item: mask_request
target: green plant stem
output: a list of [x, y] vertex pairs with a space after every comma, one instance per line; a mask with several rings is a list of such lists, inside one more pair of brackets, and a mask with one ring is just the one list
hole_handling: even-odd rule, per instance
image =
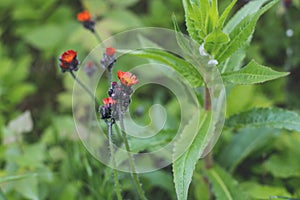
[[113, 166], [113, 171], [115, 186], [115, 190], [117, 195], [117, 199], [120, 200], [122, 200], [121, 191], [121, 190], [118, 177], [118, 171], [114, 168], [116, 168], [116, 163], [114, 153], [112, 139], [112, 127], [113, 123], [111, 122], [107, 122], [108, 130], [108, 136], [110, 152]]
[[81, 82], [76, 76], [73, 71], [70, 71], [70, 73], [74, 80], [88, 93], [94, 101], [96, 105], [97, 109], [98, 108], [100, 104], [97, 99], [94, 95], [86, 86], [86, 85]]
[[98, 41], [101, 45], [101, 46], [105, 51], [105, 47], [101, 38], [98, 32], [95, 30], [93, 33]]
[[137, 191], [139, 195], [141, 200], [145, 200], [147, 199], [144, 193], [144, 191], [141, 186], [141, 184], [138, 176], [136, 172], [134, 161], [132, 156], [130, 153], [130, 147], [125, 130], [123, 118], [123, 114], [121, 110], [121, 103], [119, 103], [119, 110], [120, 126], [123, 140], [124, 140], [125, 147], [128, 154], [129, 163], [131, 168], [131, 174], [132, 176], [137, 189]]

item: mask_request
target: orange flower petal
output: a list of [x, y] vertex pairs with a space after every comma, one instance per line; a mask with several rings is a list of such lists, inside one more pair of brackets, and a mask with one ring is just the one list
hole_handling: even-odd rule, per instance
[[117, 73], [118, 75], [119, 80], [120, 80], [123, 85], [130, 86], [134, 85], [138, 83], [138, 80], [137, 80], [135, 75], [133, 75], [129, 72], [118, 71]]
[[71, 63], [76, 56], [77, 56], [77, 52], [73, 50], [69, 50], [65, 52], [64, 52], [61, 57], [61, 60], [68, 63]]
[[85, 10], [86, 11], [83, 11], [77, 14], [77, 20], [81, 22], [83, 22], [91, 20], [91, 17], [90, 12], [89, 12]]
[[106, 55], [111, 56], [113, 56], [114, 55], [116, 50], [114, 50], [116, 49], [112, 47], [108, 47], [107, 49], [106, 47]]

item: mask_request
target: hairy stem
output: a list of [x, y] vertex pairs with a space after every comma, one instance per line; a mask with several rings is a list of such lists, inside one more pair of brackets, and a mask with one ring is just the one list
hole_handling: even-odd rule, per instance
[[120, 121], [120, 125], [122, 136], [125, 146], [126, 150], [128, 154], [129, 163], [131, 168], [131, 176], [132, 176], [137, 189], [137, 191], [141, 200], [145, 200], [147, 199], [144, 193], [144, 191], [141, 186], [141, 183], [138, 176], [136, 172], [134, 161], [132, 156], [130, 152], [131, 152], [129, 142], [127, 138], [127, 136], [125, 130], [123, 118], [123, 114], [121, 110], [121, 105], [119, 102], [119, 111]]
[[110, 152], [113, 166], [113, 171], [115, 186], [115, 190], [117, 195], [117, 199], [120, 200], [122, 200], [120, 184], [119, 185], [118, 171], [114, 168], [116, 168], [116, 163], [115, 159], [113, 146], [112, 139], [112, 127], [113, 123], [111, 122], [107, 122], [108, 130], [108, 136]]
[[[205, 86], [204, 95], [204, 107], [205, 111], [210, 111], [211, 109], [211, 103], [210, 94], [209, 90], [207, 86]], [[206, 169], [210, 169], [213, 165], [213, 154], [211, 150], [204, 158], [204, 166]], [[213, 199], [213, 194], [211, 190], [209, 189], [209, 199]], [[205, 180], [205, 181], [208, 187], [209, 188], [210, 188], [209, 182], [208, 181], [206, 177]]]
[[87, 86], [79, 80], [73, 72], [74, 71], [70, 71], [70, 73], [74, 80], [88, 93], [91, 97], [95, 103], [97, 108], [98, 108], [100, 104], [97, 99]]
[[[206, 86], [205, 88], [204, 95], [204, 107], [205, 111], [210, 111], [211, 109], [211, 102], [209, 90]], [[204, 159], [206, 169], [210, 169], [213, 165], [213, 156], [212, 151], [207, 154], [207, 155]]]

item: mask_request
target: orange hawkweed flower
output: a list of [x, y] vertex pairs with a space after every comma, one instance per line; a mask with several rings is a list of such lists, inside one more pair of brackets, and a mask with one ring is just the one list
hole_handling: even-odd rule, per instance
[[111, 98], [113, 97], [107, 97], [109, 98], [105, 98], [104, 97], [103, 102], [105, 105], [114, 104], [117, 102]]
[[77, 20], [81, 22], [91, 21], [89, 20], [91, 20], [91, 16], [90, 12], [89, 12], [85, 10], [86, 11], [83, 11], [77, 14]]
[[118, 77], [122, 84], [126, 86], [130, 86], [134, 85], [138, 83], [138, 80], [137, 80], [135, 75], [134, 75], [129, 72], [118, 71], [117, 73]]
[[114, 55], [116, 50], [114, 49], [116, 48], [111, 47], [107, 47], [106, 50], [106, 52], [105, 52], [107, 56], [113, 56]]
[[60, 66], [63, 72], [67, 71], [68, 70], [75, 70], [76, 72], [77, 68], [77, 67], [79, 63], [77, 59], [77, 52], [73, 50], [69, 50], [67, 51], [66, 51], [61, 55], [59, 59], [60, 63]]

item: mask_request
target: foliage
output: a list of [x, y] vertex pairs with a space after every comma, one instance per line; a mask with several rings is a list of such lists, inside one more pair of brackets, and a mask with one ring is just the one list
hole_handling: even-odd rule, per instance
[[[1, 97], [0, 116], [1, 144], [0, 151], [0, 199], [115, 199], [113, 171], [92, 157], [78, 138], [71, 112], [73, 82], [70, 77], [58, 75], [57, 56], [67, 48], [78, 50], [79, 61], [85, 58], [84, 54], [96, 46], [96, 39], [83, 29], [75, 20], [76, 13], [84, 9], [90, 10], [97, 23], [96, 28], [103, 39], [125, 29], [145, 26], [155, 26], [172, 27], [172, 13], [179, 46], [185, 51], [189, 49], [180, 30], [189, 35], [199, 46], [203, 44], [209, 58], [219, 61], [216, 66], [220, 72], [227, 91], [227, 117], [222, 134], [212, 153], [214, 162], [208, 167], [206, 159], [200, 159], [206, 146], [210, 142], [204, 139], [211, 120], [210, 111], [202, 109], [200, 113], [201, 128], [183, 154], [170, 166], [155, 172], [140, 175], [146, 195], [149, 199], [268, 199], [272, 197], [276, 199], [300, 199], [299, 147], [300, 143], [299, 88], [299, 37], [300, 33], [298, 17], [300, 6], [299, 1], [293, 0], [292, 6], [287, 8], [278, 0], [244, 1], [190, 0], [144, 1], [140, 0], [82, 1], [61, 1], [51, 0], [43, 3], [39, 0], [27, 1], [0, 0], [1, 23], [0, 32], [1, 39], [0, 52], [1, 57], [0, 80], [0, 93]], [[170, 115], [162, 132], [149, 141], [131, 140], [133, 151], [151, 151], [172, 140], [181, 111], [178, 107], [178, 102], [161, 88], [151, 91], [145, 86], [141, 91], [142, 95], [133, 98], [132, 107], [133, 115], [138, 123], [145, 124], [149, 121], [146, 110], [155, 102], [162, 104]], [[173, 69], [188, 81], [198, 93], [199, 104], [203, 105], [205, 83], [193, 64], [189, 60], [159, 49], [147, 49], [131, 52], [132, 57], [142, 58], [166, 65]], [[129, 174], [118, 172], [124, 199], [137, 199], [137, 193]], [[187, 125], [182, 134], [181, 140], [177, 141], [174, 151], [183, 143], [185, 135], [194, 131]], [[106, 95], [106, 87], [98, 87], [97, 93]], [[133, 59], [123, 62], [131, 66], [139, 62]], [[286, 29], [293, 29], [293, 36], [286, 37]], [[200, 62], [207, 63], [207, 58], [200, 57]], [[187, 58], [190, 53], [199, 55], [199, 51], [187, 53]]]

